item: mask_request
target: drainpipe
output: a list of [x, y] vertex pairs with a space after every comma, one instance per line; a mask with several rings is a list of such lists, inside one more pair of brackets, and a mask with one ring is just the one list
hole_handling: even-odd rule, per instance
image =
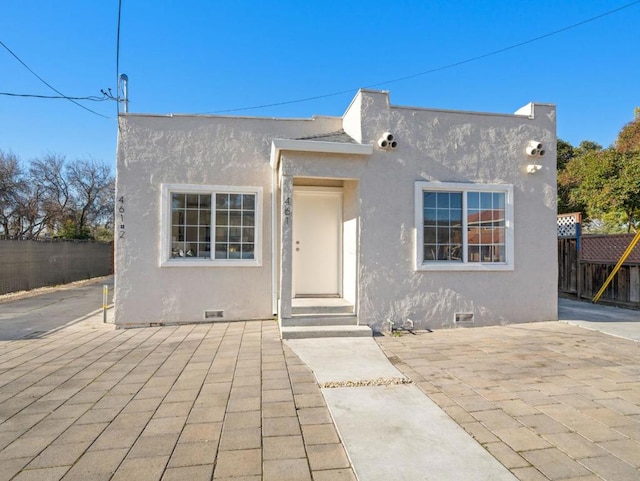
[[271, 182], [272, 186], [271, 204], [272, 210], [271, 214], [272, 220], [271, 260], [272, 268], [272, 312], [274, 315], [278, 315], [277, 284], [277, 267], [279, 263], [277, 261], [277, 234], [278, 230], [277, 225], [277, 215], [278, 211], [276, 207], [277, 203], [277, 194], [276, 190], [277, 182], [277, 167], [272, 169], [272, 177]]

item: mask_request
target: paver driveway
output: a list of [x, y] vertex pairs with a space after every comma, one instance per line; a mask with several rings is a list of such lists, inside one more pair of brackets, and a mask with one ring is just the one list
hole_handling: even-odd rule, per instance
[[557, 322], [439, 331], [399, 337], [377, 337], [378, 342], [390, 360], [479, 442], [521, 480], [640, 481], [640, 343]]

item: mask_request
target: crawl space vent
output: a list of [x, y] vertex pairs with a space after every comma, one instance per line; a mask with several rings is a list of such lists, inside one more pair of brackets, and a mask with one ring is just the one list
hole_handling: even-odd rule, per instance
[[459, 323], [466, 324], [473, 323], [474, 321], [473, 317], [473, 313], [455, 313], [455, 320], [456, 324], [461, 324]]
[[223, 317], [223, 311], [221, 310], [205, 310], [204, 313], [204, 319], [224, 318]]

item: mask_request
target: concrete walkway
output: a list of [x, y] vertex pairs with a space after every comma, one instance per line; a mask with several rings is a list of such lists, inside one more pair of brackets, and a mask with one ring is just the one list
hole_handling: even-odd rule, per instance
[[319, 383], [340, 435], [344, 442], [359, 481], [418, 480], [456, 481], [513, 481], [517, 479], [415, 385], [402, 383], [406, 378], [388, 360], [372, 338], [352, 339], [310, 339], [285, 341], [292, 349], [313, 371]]

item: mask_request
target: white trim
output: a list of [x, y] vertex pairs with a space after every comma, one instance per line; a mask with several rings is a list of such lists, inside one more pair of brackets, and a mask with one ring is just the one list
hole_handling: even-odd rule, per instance
[[[515, 250], [514, 245], [514, 217], [513, 186], [509, 184], [486, 184], [416, 181], [414, 193], [414, 210], [415, 214], [414, 235], [414, 258], [416, 271], [513, 271]], [[424, 190], [435, 191], [455, 191], [459, 192], [480, 191], [505, 192], [505, 233], [506, 255], [507, 261], [503, 263], [489, 263], [467, 262], [467, 256], [466, 199], [463, 195], [463, 262], [432, 261], [424, 262], [423, 255], [423, 245], [424, 237], [423, 225], [424, 221], [423, 204], [423, 194]]]
[[336, 154], [355, 155], [371, 155], [373, 152], [373, 145], [369, 144], [356, 144], [340, 142], [333, 142], [309, 140], [273, 139], [272, 144], [270, 160], [270, 164], [273, 169], [278, 169], [281, 151], [288, 151], [307, 152]]
[[[161, 184], [161, 253], [159, 261], [160, 267], [262, 267], [262, 230], [263, 188], [252, 186], [204, 185], [195, 184]], [[254, 242], [255, 246], [254, 259], [240, 259], [224, 260], [212, 258], [208, 259], [171, 259], [170, 255], [171, 249], [171, 199], [169, 195], [173, 192], [192, 194], [209, 194], [213, 195], [217, 193], [244, 193], [256, 195], [255, 227]], [[211, 233], [212, 241], [211, 255], [213, 256], [215, 251], [213, 237], [214, 239], [215, 231], [212, 224]], [[215, 214], [215, 207], [212, 201], [212, 219]]]

